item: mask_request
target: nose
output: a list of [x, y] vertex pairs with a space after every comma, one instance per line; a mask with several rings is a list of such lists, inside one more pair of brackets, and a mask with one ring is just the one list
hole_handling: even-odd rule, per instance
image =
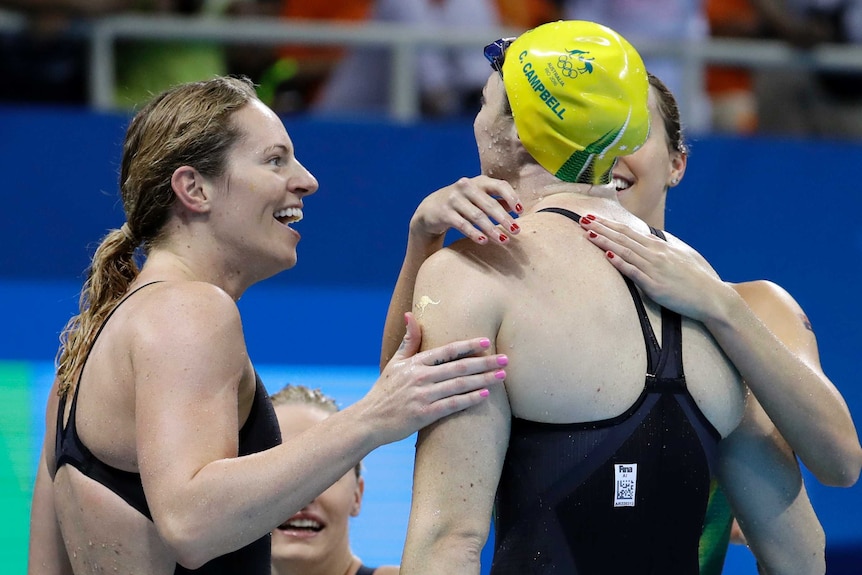
[[290, 191], [298, 195], [303, 196], [311, 195], [317, 191], [319, 187], [319, 183], [313, 174], [304, 167], [301, 163], [297, 161], [297, 174], [289, 180]]

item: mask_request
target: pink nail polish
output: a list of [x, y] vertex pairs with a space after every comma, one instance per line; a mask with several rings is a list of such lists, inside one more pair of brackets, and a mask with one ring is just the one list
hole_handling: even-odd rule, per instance
[[496, 379], [505, 379], [507, 373], [503, 370], [498, 370], [494, 375]]
[[480, 389], [479, 395], [482, 397], [488, 397], [490, 393], [489, 390], [485, 389], [481, 390]]
[[484, 338], [480, 340], [480, 346], [484, 348], [486, 348], [490, 347], [490, 340], [486, 338]]
[[508, 357], [504, 355], [502, 355], [497, 358], [497, 362], [499, 366], [504, 366], [508, 365]]

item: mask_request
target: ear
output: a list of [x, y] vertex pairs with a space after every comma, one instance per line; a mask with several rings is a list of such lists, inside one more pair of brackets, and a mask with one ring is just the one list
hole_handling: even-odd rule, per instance
[[685, 173], [687, 165], [687, 155], [685, 152], [673, 151], [671, 153], [670, 162], [669, 187], [674, 187], [680, 183]]
[[364, 489], [365, 483], [364, 478], [361, 476], [356, 479], [356, 485], [354, 491], [354, 500], [350, 512], [350, 516], [354, 517], [358, 516], [361, 510], [362, 498], [364, 493]]
[[203, 177], [196, 169], [189, 166], [181, 166], [174, 171], [171, 178], [171, 183], [174, 193], [182, 205], [187, 209], [195, 213], [204, 213], [209, 211], [211, 196], [208, 182]]

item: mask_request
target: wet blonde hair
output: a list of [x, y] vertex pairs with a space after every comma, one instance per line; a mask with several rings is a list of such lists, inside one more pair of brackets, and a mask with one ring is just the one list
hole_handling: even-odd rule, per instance
[[[335, 399], [325, 394], [319, 389], [314, 389], [301, 385], [288, 384], [270, 397], [274, 407], [287, 404], [295, 404], [306, 405], [320, 409], [328, 413], [334, 413], [340, 410]], [[362, 466], [361, 462], [354, 467], [355, 474], [358, 479], [361, 476]]]
[[233, 120], [233, 114], [256, 97], [253, 84], [246, 78], [220, 77], [211, 80], [180, 85], [163, 92], [138, 112], [131, 121], [125, 136], [119, 184], [126, 221], [120, 229], [111, 230], [101, 241], [91, 261], [80, 296], [78, 314], [69, 320], [62, 333], [56, 361], [59, 396], [65, 396], [74, 385], [98, 330], [110, 312], [125, 295], [129, 286], [140, 272], [136, 256], [140, 247], [143, 255], [158, 242], [175, 200], [170, 178], [180, 166], [191, 166], [204, 176], [217, 178], [225, 173], [228, 153], [243, 134]]

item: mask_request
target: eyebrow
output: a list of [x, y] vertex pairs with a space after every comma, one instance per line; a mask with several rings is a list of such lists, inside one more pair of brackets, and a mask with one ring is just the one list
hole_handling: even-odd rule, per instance
[[289, 148], [283, 144], [276, 144], [266, 147], [263, 151], [263, 155], [269, 154], [273, 152], [279, 152], [287, 155], [291, 152]]

